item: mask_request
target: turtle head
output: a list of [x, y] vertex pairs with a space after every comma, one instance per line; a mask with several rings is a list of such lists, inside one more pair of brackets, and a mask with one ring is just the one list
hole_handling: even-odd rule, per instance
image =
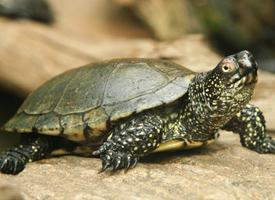
[[223, 87], [224, 89], [228, 89], [232, 88], [239, 89], [246, 87], [254, 87], [257, 81], [257, 68], [258, 70], [257, 63], [252, 54], [248, 51], [241, 51], [241, 52], [229, 56], [223, 59], [212, 72], [213, 79], [214, 78], [215, 78], [219, 80], [220, 87]]
[[241, 52], [228, 56], [221, 60], [213, 70], [203, 73], [199, 73], [195, 76], [188, 89], [188, 98], [190, 102], [188, 109], [194, 118], [196, 123], [200, 124], [199, 130], [203, 133], [208, 132], [213, 133], [223, 126], [246, 106], [251, 99], [255, 85], [257, 81], [257, 64], [252, 54], [247, 51], [241, 51]]
[[197, 101], [203, 102], [204, 108], [204, 112], [212, 115], [213, 116], [218, 116], [219, 120], [223, 119], [224, 116], [227, 116], [225, 120], [231, 117], [240, 111], [250, 100], [253, 93], [254, 87], [257, 81], [257, 64], [253, 56], [250, 52], [246, 51], [241, 51], [241, 52], [231, 55], [222, 59], [214, 69], [208, 72], [204, 73], [198, 75], [195, 81], [195, 95], [194, 99]]

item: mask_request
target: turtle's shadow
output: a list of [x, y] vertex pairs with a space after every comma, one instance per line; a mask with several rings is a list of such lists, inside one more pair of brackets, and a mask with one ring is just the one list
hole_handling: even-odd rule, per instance
[[[218, 151], [221, 151], [230, 148], [226, 145], [221, 143], [216, 143], [208, 146], [205, 146], [193, 149], [188, 149], [173, 151], [162, 152], [154, 153], [148, 155], [140, 158], [140, 162], [143, 163], [157, 164], [166, 163], [176, 163], [180, 160], [184, 158], [189, 158], [193, 156], [197, 156], [210, 155], [214, 154]], [[94, 158], [99, 159], [99, 157], [95, 156], [73, 153], [67, 153], [69, 154], [61, 155], [54, 155], [48, 158], [48, 159], [55, 158], [71, 156], [74, 156], [88, 158]], [[38, 161], [43, 163], [43, 159], [42, 161]]]
[[184, 158], [189, 158], [193, 156], [197, 156], [210, 155], [214, 154], [218, 151], [229, 148], [225, 145], [220, 143], [216, 143], [209, 146], [199, 147], [201, 148], [178, 150], [179, 151], [164, 152], [154, 153], [141, 158], [140, 161], [142, 163], [148, 163], [155, 164], [166, 163], [171, 162], [169, 163], [174, 163], [180, 159], [186, 157]]

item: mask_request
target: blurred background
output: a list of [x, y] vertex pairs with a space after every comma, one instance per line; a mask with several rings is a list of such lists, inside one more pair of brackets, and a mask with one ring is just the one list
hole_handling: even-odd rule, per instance
[[[215, 66], [222, 57], [246, 49], [252, 52], [256, 57], [260, 67], [260, 80], [253, 101], [262, 108], [266, 116], [267, 124], [270, 129], [275, 129], [274, 120], [275, 110], [274, 106], [275, 98], [275, 0], [222, 0], [94, 0], [48, 0], [0, 0], [0, 125], [7, 121], [15, 112], [27, 95], [41, 84], [50, 78], [66, 70], [92, 62], [121, 57], [145, 57], [170, 59], [195, 71], [205, 71]], [[17, 141], [18, 137], [14, 134], [4, 134], [0, 135], [0, 150]]]

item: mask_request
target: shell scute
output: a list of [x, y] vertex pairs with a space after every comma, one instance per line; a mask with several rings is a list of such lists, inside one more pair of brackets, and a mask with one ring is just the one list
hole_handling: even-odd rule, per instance
[[139, 112], [173, 102], [185, 94], [192, 79], [195, 73], [175, 63], [156, 59], [115, 59], [110, 61], [90, 64], [85, 66], [68, 71], [48, 81], [32, 93], [27, 98], [21, 107], [12, 119], [5, 124], [3, 129], [7, 131], [29, 132], [34, 131], [42, 134], [55, 135], [61, 135], [72, 140], [81, 140], [87, 139], [96, 140], [105, 137], [103, 133], [108, 129], [108, 121], [113, 122]]

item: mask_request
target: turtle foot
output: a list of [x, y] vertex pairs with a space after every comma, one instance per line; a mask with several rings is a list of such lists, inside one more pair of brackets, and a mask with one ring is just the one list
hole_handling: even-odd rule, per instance
[[27, 162], [26, 158], [20, 154], [14, 151], [11, 150], [1, 154], [0, 157], [0, 172], [7, 174], [11, 174], [15, 175], [22, 171], [24, 169]]
[[256, 147], [256, 151], [259, 153], [275, 153], [275, 140], [273, 140], [270, 138], [266, 138], [261, 144]]
[[103, 172], [109, 168], [115, 171], [119, 169], [130, 169], [128, 168], [133, 167], [137, 164], [139, 157], [130, 153], [124, 152], [121, 150], [116, 150], [117, 148], [109, 142], [105, 142], [97, 151], [93, 152], [93, 155], [99, 155], [101, 160], [102, 160], [102, 168], [100, 172]]

